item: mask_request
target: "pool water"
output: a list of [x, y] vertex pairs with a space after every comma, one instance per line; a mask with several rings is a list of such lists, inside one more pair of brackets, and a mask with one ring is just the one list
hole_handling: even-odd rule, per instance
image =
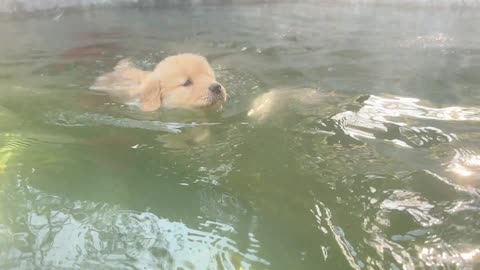
[[[474, 269], [480, 261], [480, 38], [480, 16], [475, 8], [435, 8], [394, 5], [313, 3], [250, 3], [246, 4], [200, 5], [193, 7], [72, 9], [41, 14], [0, 16], [0, 269], [409, 269]], [[146, 113], [136, 108], [112, 102], [102, 94], [87, 90], [98, 75], [110, 71], [118, 60], [128, 57], [147, 70], [166, 56], [181, 52], [199, 53], [207, 57], [231, 97], [223, 110], [206, 114], [172, 109]], [[247, 116], [254, 98], [275, 88], [292, 93], [261, 122]]]

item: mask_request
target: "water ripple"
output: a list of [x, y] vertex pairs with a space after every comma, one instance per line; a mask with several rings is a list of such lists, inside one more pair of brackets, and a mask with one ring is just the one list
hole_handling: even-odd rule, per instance
[[219, 123], [186, 123], [166, 122], [146, 120], [140, 120], [125, 118], [118, 118], [107, 115], [95, 113], [84, 113], [62, 112], [57, 115], [47, 115], [46, 122], [56, 125], [63, 126], [109, 126], [121, 128], [140, 129], [155, 131], [163, 131], [173, 133], [181, 133], [182, 129], [200, 126], [207, 126], [216, 125]]
[[456, 106], [441, 108], [437, 108], [421, 105], [421, 100], [415, 98], [394, 96], [390, 98], [372, 95], [370, 95], [364, 99], [363, 103], [364, 105], [362, 113], [370, 115], [377, 115], [377, 118], [387, 122], [386, 118], [389, 117], [401, 117], [399, 116], [410, 117], [420, 119], [426, 119], [444, 121], [480, 121], [480, 108], [468, 108]]
[[441, 223], [441, 220], [435, 217], [428, 214], [434, 206], [423, 199], [414, 193], [409, 192], [401, 190], [394, 190], [388, 199], [384, 200], [380, 206], [382, 210], [391, 211], [403, 211], [411, 215], [414, 220], [423, 227], [427, 227], [439, 224]]
[[[375, 269], [431, 269], [435, 267], [439, 269], [475, 269], [471, 267], [478, 259], [478, 243], [474, 239], [478, 239], [478, 233], [471, 229], [479, 226], [479, 198], [475, 191], [455, 185], [440, 177], [427, 171], [414, 171], [395, 175], [354, 175], [334, 184], [336, 191], [350, 191], [344, 196], [331, 199], [326, 196], [322, 197], [323, 202], [316, 201], [314, 208], [310, 210], [314, 216], [317, 227], [328, 252], [324, 256], [324, 260], [338, 246], [352, 269], [363, 267]], [[346, 229], [353, 223], [361, 224], [364, 235], [352, 234]], [[346, 213], [334, 210], [340, 205], [345, 209], [349, 209]], [[375, 252], [368, 251], [371, 247]], [[333, 241], [335, 245], [329, 245]]]
[[[318, 224], [318, 228], [325, 234], [331, 233], [350, 266], [354, 269], [362, 269], [365, 265], [359, 258], [357, 253], [352, 245], [347, 239], [345, 233], [341, 227], [334, 225], [331, 219], [332, 215], [330, 211], [322, 202], [318, 202], [315, 206], [311, 211], [314, 215]], [[328, 255], [325, 248], [324, 259], [327, 259]]]
[[[150, 212], [141, 212], [122, 209], [114, 205], [84, 201], [71, 201], [58, 196], [43, 193], [22, 182], [14, 188], [15, 192], [9, 194], [3, 214], [7, 214], [9, 222], [4, 222], [0, 229], [0, 237], [8, 242], [0, 246], [0, 266], [15, 269], [47, 268], [55, 269], [133, 269], [249, 269], [253, 266], [257, 269], [268, 266], [269, 262], [256, 255], [259, 244], [253, 235], [249, 234], [248, 238], [255, 240], [257, 247], [250, 248], [244, 253], [236, 247], [237, 243], [228, 236], [238, 233], [229, 225], [207, 220], [202, 223], [203, 230], [189, 228], [185, 224], [161, 218]], [[9, 211], [9, 204], [16, 204], [14, 212]], [[14, 232], [10, 227], [18, 228]]]
[[357, 99], [361, 106], [358, 110], [352, 111], [346, 111], [338, 113], [329, 118], [321, 120], [318, 131], [327, 133], [342, 138], [338, 140], [333, 139], [334, 143], [345, 143], [350, 144], [360, 139], [378, 139], [388, 141], [399, 146], [410, 148], [429, 147], [439, 144], [453, 141], [457, 137], [453, 134], [444, 132], [440, 128], [432, 126], [419, 126], [413, 125], [421, 120], [456, 121], [480, 121], [480, 109], [476, 108], [451, 107], [439, 108], [428, 107], [420, 105], [418, 99], [399, 97], [388, 98], [371, 95], [369, 96], [361, 97]]
[[447, 163], [447, 170], [456, 174], [463, 177], [478, 181], [480, 178], [480, 155], [475, 152], [476, 151], [465, 149], [454, 149], [454, 156], [451, 161]]

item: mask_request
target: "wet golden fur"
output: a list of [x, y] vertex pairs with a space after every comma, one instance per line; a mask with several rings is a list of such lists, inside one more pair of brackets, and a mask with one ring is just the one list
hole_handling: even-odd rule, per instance
[[219, 84], [216, 80], [214, 72], [206, 59], [202, 56], [194, 54], [180, 54], [165, 58], [155, 67], [153, 71], [146, 71], [142, 70], [137, 67], [127, 59], [121, 60], [117, 65], [112, 72], [99, 77], [91, 87], [94, 90], [104, 91], [118, 101], [126, 103], [137, 103], [142, 110], [147, 111], [157, 110], [161, 107], [200, 108], [214, 107], [221, 106], [226, 100], [226, 92], [222, 85], [219, 93], [212, 92], [209, 88], [214, 84]]

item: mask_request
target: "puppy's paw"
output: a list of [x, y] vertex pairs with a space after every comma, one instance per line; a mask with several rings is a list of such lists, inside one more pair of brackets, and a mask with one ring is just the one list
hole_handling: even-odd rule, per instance
[[277, 91], [273, 90], [270, 91], [262, 94], [256, 98], [255, 99], [252, 103], [251, 107], [247, 114], [249, 118], [260, 122], [265, 120], [269, 117], [272, 112], [275, 102], [277, 98]]

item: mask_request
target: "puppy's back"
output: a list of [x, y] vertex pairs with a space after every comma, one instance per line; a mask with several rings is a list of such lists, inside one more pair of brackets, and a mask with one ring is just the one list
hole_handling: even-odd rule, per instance
[[115, 66], [114, 70], [97, 78], [95, 82], [90, 88], [92, 90], [105, 92], [112, 96], [113, 98], [118, 99], [123, 102], [130, 102], [136, 95], [137, 90], [150, 72], [142, 70], [137, 67], [128, 59], [123, 59]]

